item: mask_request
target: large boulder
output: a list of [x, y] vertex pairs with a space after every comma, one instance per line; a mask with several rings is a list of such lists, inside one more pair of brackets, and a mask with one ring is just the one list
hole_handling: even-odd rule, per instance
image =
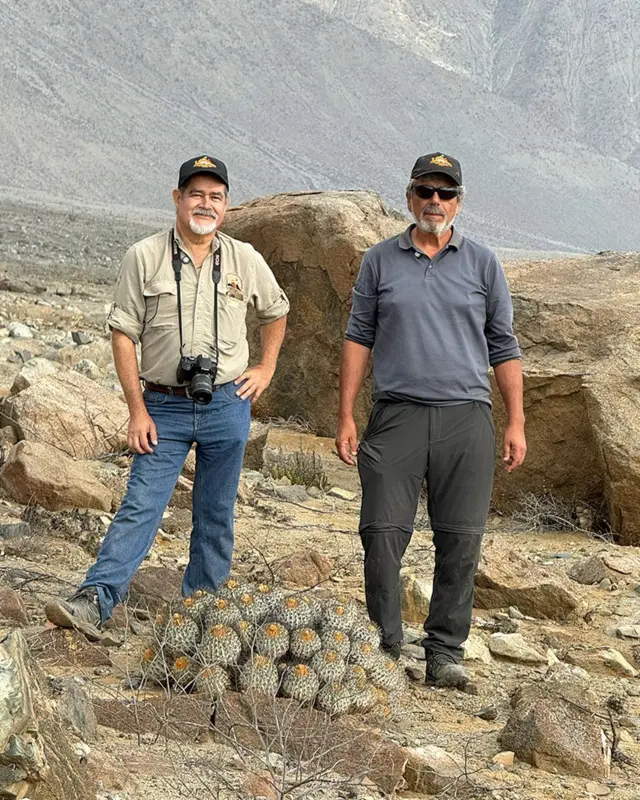
[[[378, 242], [403, 230], [408, 223], [401, 215], [388, 212], [377, 194], [370, 192], [347, 191], [292, 193], [260, 198], [228, 211], [223, 229], [233, 237], [249, 242], [264, 256], [291, 302], [287, 335], [274, 380], [269, 390], [256, 405], [256, 412], [265, 417], [298, 417], [313, 425], [319, 435], [334, 437], [338, 398], [338, 366], [350, 304], [351, 293], [364, 251]], [[370, 405], [370, 387], [369, 382], [358, 400], [356, 414], [360, 427], [365, 424]], [[255, 361], [259, 353], [259, 338], [254, 324], [251, 329], [252, 356]]]
[[111, 491], [99, 481], [92, 471], [94, 466], [91, 462], [73, 460], [52, 446], [32, 441], [20, 441], [12, 449], [0, 472], [0, 482], [16, 502], [26, 504], [35, 503], [51, 511], [78, 508], [85, 509], [90, 508], [105, 511], [111, 511], [112, 499]]
[[126, 447], [128, 416], [127, 406], [117, 394], [101, 387], [92, 380], [72, 370], [62, 370], [54, 375], [45, 375], [22, 391], [5, 399], [2, 411], [3, 423], [13, 425], [20, 439], [50, 444], [71, 457], [89, 459]]
[[[529, 450], [524, 467], [510, 476], [500, 469], [496, 474], [495, 503], [504, 510], [512, 510], [518, 503], [523, 491], [543, 494], [547, 491], [572, 503], [582, 501], [598, 507], [605, 501], [610, 522], [623, 544], [640, 544], [640, 254], [607, 254], [587, 257], [506, 265], [506, 271], [514, 301], [515, 327], [524, 354], [525, 404]], [[502, 405], [496, 393], [494, 406], [500, 435], [505, 425]]]
[[19, 630], [0, 633], [0, 796], [9, 800], [19, 800], [28, 796], [34, 800], [95, 800], [97, 787], [84, 765], [74, 752], [69, 733], [46, 686], [44, 679], [30, 655], [24, 638]]

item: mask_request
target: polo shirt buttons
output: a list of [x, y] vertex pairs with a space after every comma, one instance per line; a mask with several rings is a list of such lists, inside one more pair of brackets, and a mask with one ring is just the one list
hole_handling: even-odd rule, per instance
[[420, 258], [422, 254], [420, 252], [416, 251], [414, 251], [414, 254], [416, 258]]

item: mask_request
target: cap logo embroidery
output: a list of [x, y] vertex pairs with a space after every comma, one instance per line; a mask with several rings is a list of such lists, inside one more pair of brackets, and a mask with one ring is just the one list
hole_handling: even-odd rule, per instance
[[197, 168], [216, 168], [216, 166], [207, 156], [203, 156], [194, 162], [193, 166]]
[[430, 163], [443, 167], [453, 168], [453, 165], [445, 155], [439, 155], [432, 158]]

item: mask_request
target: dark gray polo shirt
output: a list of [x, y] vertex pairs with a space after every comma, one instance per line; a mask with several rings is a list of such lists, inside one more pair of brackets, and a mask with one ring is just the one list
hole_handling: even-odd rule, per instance
[[374, 399], [408, 400], [433, 405], [453, 405], [475, 400], [490, 403], [489, 367], [522, 356], [512, 328], [512, 304], [504, 272], [495, 254], [488, 248], [454, 232], [448, 245], [432, 260], [414, 245], [411, 238], [412, 225], [403, 233], [373, 246], [364, 255], [352, 298], [352, 307], [346, 334], [347, 339], [373, 349]]

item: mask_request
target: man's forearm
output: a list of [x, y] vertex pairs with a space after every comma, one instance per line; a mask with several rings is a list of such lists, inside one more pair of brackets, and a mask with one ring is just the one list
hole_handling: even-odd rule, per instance
[[524, 424], [525, 419], [523, 405], [523, 386], [522, 365], [520, 359], [513, 359], [500, 363], [493, 368], [497, 384], [502, 396], [506, 409], [509, 424]]
[[114, 329], [112, 333], [112, 346], [116, 370], [125, 396], [129, 411], [132, 416], [137, 412], [145, 409], [140, 380], [135, 344], [128, 336], [121, 331]]
[[365, 346], [346, 339], [343, 347], [340, 366], [339, 389], [339, 416], [346, 417], [352, 417], [356, 399], [366, 376], [371, 350]]
[[285, 336], [287, 316], [284, 316], [270, 323], [262, 325], [260, 332], [261, 338], [261, 358], [260, 363], [272, 371], [275, 371], [278, 357]]

